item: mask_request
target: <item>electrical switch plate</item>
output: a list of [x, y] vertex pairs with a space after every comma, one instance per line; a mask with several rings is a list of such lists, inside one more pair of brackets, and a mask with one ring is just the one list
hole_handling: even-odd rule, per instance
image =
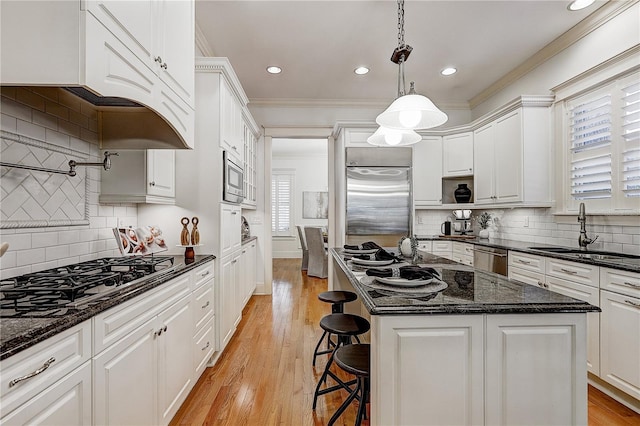
[[530, 217], [526, 216], [524, 218], [524, 227], [529, 227], [529, 218]]

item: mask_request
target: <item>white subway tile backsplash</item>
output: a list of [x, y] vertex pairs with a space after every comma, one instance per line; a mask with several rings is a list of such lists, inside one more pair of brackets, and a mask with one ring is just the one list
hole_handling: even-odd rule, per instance
[[69, 148], [70, 146], [70, 139], [69, 135], [57, 131], [57, 130], [45, 129], [45, 141], [54, 145], [62, 147]]
[[0, 106], [2, 113], [20, 120], [27, 122], [31, 122], [32, 118], [32, 109], [27, 106], [20, 103], [12, 99], [2, 96]]
[[46, 232], [44, 233], [32, 234], [32, 247], [35, 248], [57, 246], [59, 242], [59, 232]]
[[631, 234], [613, 234], [613, 237], [612, 242], [615, 243], [627, 244], [631, 244], [633, 240], [633, 238]]
[[1, 114], [0, 115], [0, 129], [7, 131], [13, 132], [15, 133], [17, 129], [17, 120], [16, 118], [11, 116], [4, 113], [3, 113]]
[[83, 242], [79, 243], [71, 244], [69, 246], [69, 255], [72, 256], [81, 256], [87, 254], [89, 251], [89, 243], [87, 242]]
[[49, 261], [64, 259], [64, 258], [69, 257], [69, 245], [57, 245], [59, 246], [45, 248], [46, 256], [46, 260]]
[[15, 268], [17, 265], [17, 252], [8, 249], [5, 253], [0, 260], [0, 267], [1, 269], [10, 268]]
[[51, 114], [57, 117], [67, 121], [69, 120], [69, 108], [58, 103], [48, 100], [45, 103], [45, 111], [49, 114]]
[[33, 112], [32, 123], [49, 129], [58, 130], [58, 120], [55, 116], [39, 111], [34, 110]]
[[41, 140], [45, 140], [46, 129], [40, 126], [32, 124], [30, 121], [26, 121], [18, 118], [16, 132], [22, 135], [30, 137], [36, 139]]
[[17, 266], [22, 266], [29, 265], [46, 261], [46, 249], [42, 248], [34, 248], [36, 249], [22, 250], [17, 253], [17, 257], [16, 262]]

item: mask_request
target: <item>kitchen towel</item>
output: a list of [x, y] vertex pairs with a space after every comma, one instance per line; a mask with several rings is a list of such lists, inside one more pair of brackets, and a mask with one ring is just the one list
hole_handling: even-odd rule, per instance
[[396, 277], [411, 280], [425, 280], [435, 278], [440, 279], [438, 272], [434, 269], [429, 267], [421, 267], [412, 265], [410, 266], [405, 266], [397, 268], [369, 269], [366, 271], [366, 275], [370, 276], [385, 277]]

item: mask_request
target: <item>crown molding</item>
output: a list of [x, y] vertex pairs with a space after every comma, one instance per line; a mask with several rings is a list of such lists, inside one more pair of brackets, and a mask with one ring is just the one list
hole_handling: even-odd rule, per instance
[[229, 81], [232, 90], [240, 101], [243, 109], [245, 108], [249, 101], [235, 72], [228, 58], [226, 57], [195, 57], [195, 72], [206, 72], [223, 74], [225, 78]]
[[195, 44], [203, 55], [210, 57], [216, 56], [213, 51], [204, 34], [198, 24], [196, 22], [195, 29]]
[[595, 11], [586, 18], [564, 33], [537, 52], [524, 62], [499, 79], [470, 100], [469, 105], [472, 110], [537, 67], [572, 45], [623, 12], [637, 4], [640, 0], [633, 0], [631, 1], [610, 1]]
[[[360, 100], [338, 99], [314, 99], [280, 98], [251, 98], [249, 101], [252, 106], [261, 107], [298, 108], [357, 108], [374, 109], [382, 111], [388, 107], [391, 102], [384, 100]], [[462, 110], [466, 111], [470, 110], [468, 103], [464, 102], [455, 103], [438, 103], [439, 108], [447, 110]]]

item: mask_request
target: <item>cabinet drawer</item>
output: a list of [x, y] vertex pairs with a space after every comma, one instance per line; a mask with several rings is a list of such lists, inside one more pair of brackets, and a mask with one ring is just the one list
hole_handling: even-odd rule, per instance
[[542, 274], [545, 274], [545, 259], [544, 257], [513, 251], [509, 251], [508, 260], [508, 264], [510, 268], [513, 266], [522, 269]]
[[453, 253], [451, 257], [451, 260], [469, 266], [473, 266], [473, 256], [463, 255], [462, 255], [458, 253]]
[[432, 244], [432, 249], [434, 253], [437, 252], [451, 252], [452, 248], [452, 242], [450, 241], [433, 241]]
[[595, 287], [599, 287], [599, 267], [597, 266], [561, 260], [550, 258], [546, 258], [546, 272], [547, 276], [552, 276]]
[[[0, 405], [3, 413], [8, 413], [27, 401], [91, 358], [91, 321], [86, 321], [59, 334], [0, 362], [0, 382], [1, 388]], [[28, 379], [16, 381], [38, 371], [42, 371]]]
[[452, 253], [456, 253], [460, 255], [472, 256], [473, 258], [473, 253], [474, 247], [472, 244], [453, 242], [452, 245]]
[[208, 263], [198, 268], [193, 272], [194, 280], [194, 288], [196, 289], [202, 285], [208, 280], [214, 277], [214, 262], [208, 262]]
[[215, 341], [214, 320], [213, 316], [205, 325], [200, 332], [196, 334], [193, 340], [194, 344], [194, 365], [195, 373], [194, 382], [196, 382], [206, 367], [208, 361], [213, 354], [215, 349]]
[[214, 295], [213, 282], [211, 279], [208, 285], [200, 286], [193, 294], [193, 313], [194, 329], [196, 333], [200, 330], [203, 325], [214, 315]]
[[170, 305], [190, 293], [190, 274], [185, 274], [133, 299], [99, 314], [94, 318], [93, 329], [93, 350], [94, 356], [135, 329]]
[[640, 274], [636, 273], [602, 267], [600, 270], [600, 289], [607, 290], [617, 293], [628, 295], [633, 297], [640, 298]]
[[420, 241], [419, 240], [417, 249], [423, 251], [427, 252], [431, 252], [432, 250], [432, 241]]
[[521, 268], [522, 267], [515, 267], [509, 266], [508, 276], [510, 280], [511, 279], [519, 281], [528, 284], [541, 287], [545, 287], [544, 274]]

